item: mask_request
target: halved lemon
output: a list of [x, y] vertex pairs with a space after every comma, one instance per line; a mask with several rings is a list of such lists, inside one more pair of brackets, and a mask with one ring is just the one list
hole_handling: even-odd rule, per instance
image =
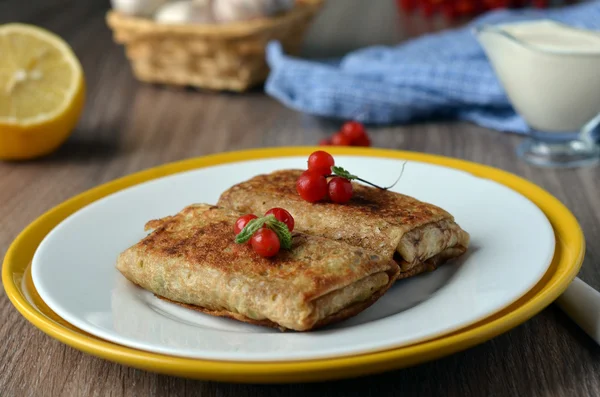
[[0, 26], [0, 159], [9, 160], [29, 159], [49, 154], [59, 147], [69, 136], [77, 123], [83, 108], [85, 95], [85, 84], [83, 71], [79, 61], [67, 43], [56, 35], [44, 29], [26, 24], [11, 23]]

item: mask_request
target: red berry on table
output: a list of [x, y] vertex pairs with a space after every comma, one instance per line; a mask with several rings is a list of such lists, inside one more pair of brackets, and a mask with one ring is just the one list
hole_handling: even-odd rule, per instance
[[370, 139], [366, 134], [359, 139], [353, 142], [353, 146], [360, 146], [367, 147], [371, 146], [371, 141]]
[[331, 139], [332, 145], [337, 146], [347, 146], [351, 145], [351, 141], [346, 135], [341, 132], [337, 132], [339, 133], [334, 134]]
[[286, 224], [287, 227], [290, 232], [293, 231], [295, 223], [294, 219], [290, 213], [286, 210], [282, 208], [272, 208], [265, 213], [265, 215], [274, 215], [275, 218], [280, 221]]
[[252, 214], [246, 214], [248, 215], [244, 215], [237, 219], [234, 225], [234, 231], [236, 235], [240, 233], [247, 224], [249, 222], [252, 220], [257, 218], [258, 217]]
[[328, 186], [328, 191], [330, 199], [334, 202], [342, 204], [347, 202], [351, 199], [353, 192], [353, 188], [351, 182], [347, 179], [340, 177], [334, 177], [329, 181]]
[[321, 139], [318, 144], [320, 146], [329, 146], [333, 144], [329, 138], [323, 138], [325, 139]]
[[296, 189], [299, 195], [305, 200], [313, 203], [322, 200], [327, 195], [327, 181], [325, 177], [319, 173], [310, 171], [305, 171], [298, 179], [296, 185]]
[[364, 127], [361, 123], [355, 121], [345, 122], [340, 131], [353, 143], [367, 134]]
[[328, 153], [324, 151], [316, 151], [311, 154], [308, 159], [308, 170], [317, 172], [323, 175], [331, 175], [331, 168], [335, 163], [333, 157]]
[[255, 232], [250, 241], [252, 247], [255, 252], [264, 257], [270, 257], [275, 255], [279, 252], [280, 248], [280, 242], [278, 237], [276, 233], [272, 230], [268, 228], [262, 228]]

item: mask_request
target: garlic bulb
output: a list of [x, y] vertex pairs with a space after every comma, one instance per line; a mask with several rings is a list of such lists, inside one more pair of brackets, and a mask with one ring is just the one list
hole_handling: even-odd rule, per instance
[[134, 16], [148, 17], [152, 16], [157, 9], [161, 6], [167, 3], [170, 0], [111, 0], [111, 4], [113, 9], [127, 15]]
[[210, 23], [214, 21], [211, 9], [211, 2], [207, 0], [201, 1], [178, 1], [166, 4], [159, 8], [154, 17], [156, 21], [160, 23], [171, 24], [198, 23]]
[[270, 16], [280, 12], [286, 11], [293, 8], [294, 0], [214, 0], [213, 7], [213, 12], [215, 20], [222, 23], [229, 22], [240, 21]]

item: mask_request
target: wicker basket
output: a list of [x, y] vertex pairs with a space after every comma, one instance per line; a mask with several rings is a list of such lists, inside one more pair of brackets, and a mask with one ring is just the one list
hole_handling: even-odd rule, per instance
[[264, 81], [269, 73], [265, 58], [265, 46], [271, 40], [279, 40], [287, 52], [293, 54], [298, 52], [306, 30], [314, 16], [320, 8], [324, 0], [297, 0], [293, 9], [284, 14], [273, 17], [218, 25], [172, 25], [158, 24], [151, 20], [127, 16], [111, 10], [107, 15], [107, 22], [113, 31], [115, 41], [124, 45], [135, 75], [141, 81], [202, 88], [216, 90], [243, 91]]

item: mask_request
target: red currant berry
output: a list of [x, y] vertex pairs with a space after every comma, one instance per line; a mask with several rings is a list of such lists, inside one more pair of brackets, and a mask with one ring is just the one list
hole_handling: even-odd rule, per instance
[[328, 146], [332, 145], [331, 140], [328, 138], [323, 138], [325, 139], [321, 139], [318, 144], [320, 146]]
[[445, 15], [448, 20], [453, 21], [458, 17], [459, 13], [456, 6], [453, 2], [448, 2], [450, 3], [444, 3], [441, 5], [443, 14]]
[[328, 190], [329, 196], [332, 201], [336, 203], [342, 204], [347, 202], [351, 199], [353, 192], [353, 188], [351, 182], [347, 179], [340, 177], [334, 177], [329, 181], [328, 186]]
[[342, 127], [341, 132], [353, 143], [365, 136], [366, 132], [364, 126], [360, 123], [355, 121], [351, 121], [345, 123]]
[[436, 11], [436, 5], [429, 1], [426, 1], [422, 3], [422, 11], [424, 16], [428, 18], [432, 16]]
[[417, 2], [416, 0], [397, 0], [397, 2], [401, 8], [403, 10], [408, 12], [413, 11], [416, 6]]
[[234, 227], [234, 231], [236, 235], [239, 234], [250, 221], [257, 218], [258, 217], [252, 214], [248, 214], [242, 216], [236, 220]]
[[360, 146], [367, 147], [371, 146], [371, 142], [370, 138], [367, 135], [363, 135], [362, 137], [357, 140], [353, 142], [353, 146]]
[[459, 15], [463, 15], [467, 16], [472, 15], [475, 11], [476, 6], [472, 1], [468, 0], [458, 0], [455, 5], [455, 9], [458, 14]]
[[335, 163], [333, 157], [328, 153], [324, 151], [316, 151], [311, 154], [308, 159], [308, 170], [316, 172], [322, 175], [331, 175], [331, 168]]
[[486, 1], [486, 3], [487, 9], [503, 9], [507, 7], [507, 0], [489, 0], [491, 1]]
[[280, 248], [280, 242], [278, 237], [276, 233], [272, 230], [268, 228], [262, 228], [255, 232], [250, 241], [253, 249], [256, 253], [264, 257], [270, 257], [275, 255], [279, 252]]
[[339, 133], [334, 134], [331, 139], [332, 145], [337, 146], [350, 146], [351, 144], [351, 140], [345, 135], [341, 132], [337, 132]]
[[323, 199], [327, 193], [327, 181], [325, 177], [317, 172], [306, 171], [298, 178], [296, 185], [296, 189], [299, 195], [305, 200], [309, 202], [316, 202]]
[[332, 174], [331, 168], [318, 168], [310, 170], [310, 172], [315, 173], [317, 173], [326, 177]]
[[276, 219], [286, 224], [290, 232], [293, 231], [295, 223], [294, 219], [290, 213], [286, 210], [282, 208], [272, 208], [265, 213], [265, 215], [270, 215], [270, 214], [274, 215]]

